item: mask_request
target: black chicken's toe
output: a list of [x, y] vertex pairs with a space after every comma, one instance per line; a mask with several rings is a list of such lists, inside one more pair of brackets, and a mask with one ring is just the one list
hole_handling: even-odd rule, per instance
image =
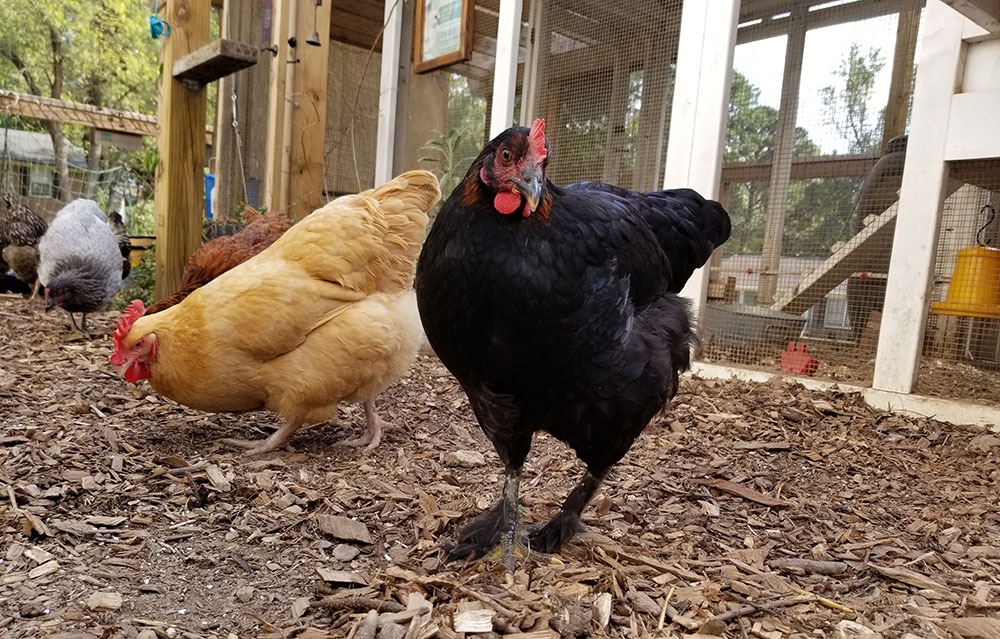
[[564, 512], [560, 512], [545, 525], [530, 532], [529, 537], [531, 550], [543, 553], [555, 553], [571, 538], [581, 529], [579, 517]]
[[461, 529], [454, 547], [449, 552], [447, 561], [457, 561], [465, 559], [476, 559], [485, 555], [501, 543], [505, 521], [501, 507], [494, 507], [477, 517]]

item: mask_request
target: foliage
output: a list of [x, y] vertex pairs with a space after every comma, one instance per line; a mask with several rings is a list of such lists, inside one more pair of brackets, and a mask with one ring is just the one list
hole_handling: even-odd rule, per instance
[[[760, 104], [760, 90], [738, 71], [734, 71], [730, 100], [725, 151], [725, 162], [767, 162], [773, 159], [778, 126], [778, 110], [770, 106]], [[763, 247], [763, 235], [768, 197], [768, 184], [763, 182], [732, 183], [729, 188], [727, 206], [733, 221], [733, 234], [727, 245], [727, 250], [739, 254], [759, 254]], [[807, 130], [796, 126], [793, 151], [796, 156], [815, 155], [819, 152], [818, 146], [810, 140]]]
[[117, 294], [114, 305], [117, 310], [123, 310], [132, 300], [141, 299], [147, 307], [154, 302], [155, 262], [155, 244], [148, 247], [144, 254], [141, 262], [136, 266], [132, 268], [122, 287]]
[[[99, 106], [108, 106], [147, 113], [155, 112], [158, 62], [156, 45], [146, 32], [149, 9], [146, 0], [3, 0], [0, 4], [0, 24], [8, 28], [0, 29], [0, 86], [25, 93]], [[88, 150], [90, 168], [99, 169], [99, 145], [93, 144], [87, 129], [79, 126], [65, 126], [49, 120], [44, 126], [52, 137], [57, 156], [57, 169], [67, 185], [68, 172], [63, 141], [68, 139]]]
[[438, 177], [442, 194], [442, 200], [438, 202], [430, 213], [432, 219], [440, 209], [444, 201], [458, 185], [464, 177], [470, 163], [475, 159], [475, 155], [469, 156], [463, 155], [464, 142], [462, 134], [452, 128], [444, 132], [435, 132], [437, 136], [420, 148], [429, 154], [422, 157], [418, 160], [438, 165], [435, 173]]
[[877, 76], [886, 64], [879, 48], [872, 48], [862, 55], [858, 43], [853, 43], [847, 57], [841, 62], [835, 75], [838, 79], [837, 86], [827, 86], [821, 89], [821, 96], [825, 109], [826, 123], [832, 125], [847, 143], [849, 153], [865, 153], [876, 149], [880, 142], [884, 121], [884, 109], [874, 114], [868, 109]]

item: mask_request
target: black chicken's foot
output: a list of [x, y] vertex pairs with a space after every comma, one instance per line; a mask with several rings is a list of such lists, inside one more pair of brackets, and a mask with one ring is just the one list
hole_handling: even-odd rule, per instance
[[513, 572], [514, 565], [515, 549], [525, 550], [521, 533], [520, 519], [518, 511], [518, 492], [520, 469], [508, 469], [501, 498], [493, 507], [473, 520], [460, 531], [456, 545], [449, 553], [448, 562], [470, 558], [475, 559], [483, 557], [498, 547], [502, 547], [502, 561], [509, 572]]
[[558, 513], [547, 523], [543, 526], [530, 532], [529, 538], [531, 549], [538, 552], [547, 553], [557, 552], [562, 546], [578, 532], [581, 526], [581, 515], [583, 510], [593, 497], [607, 471], [595, 475], [588, 470], [580, 481], [567, 497]]

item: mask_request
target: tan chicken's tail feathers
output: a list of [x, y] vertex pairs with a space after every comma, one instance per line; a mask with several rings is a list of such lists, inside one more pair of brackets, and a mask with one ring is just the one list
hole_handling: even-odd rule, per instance
[[392, 180], [363, 194], [378, 201], [382, 216], [389, 226], [383, 242], [386, 250], [379, 263], [383, 267], [377, 271], [380, 291], [403, 291], [412, 287], [417, 257], [426, 235], [426, 227], [429, 221], [427, 213], [442, 196], [438, 180], [430, 171], [414, 170], [403, 173]]

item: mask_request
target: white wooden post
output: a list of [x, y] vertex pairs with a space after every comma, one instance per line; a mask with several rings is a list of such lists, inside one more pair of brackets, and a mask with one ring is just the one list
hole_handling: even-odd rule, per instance
[[[718, 197], [720, 185], [728, 111], [733, 59], [740, 5], [740, 0], [685, 0], [683, 8], [667, 157], [664, 178], [664, 188], [691, 187], [709, 199]], [[692, 300], [695, 317], [699, 317], [707, 295], [708, 269], [704, 267], [697, 270], [688, 281], [681, 294]]]
[[495, 60], [495, 66], [490, 127], [490, 139], [512, 126], [516, 91], [516, 80], [521, 28], [522, 0], [501, 0], [499, 12]]
[[946, 182], [945, 153], [952, 98], [962, 79], [964, 17], [938, 0], [928, 0], [922, 35], [921, 50], [912, 102], [911, 133], [907, 147], [905, 168], [902, 182], [872, 388], [899, 393], [910, 393], [917, 377], [933, 275]]
[[400, 58], [403, 15], [403, 1], [386, 0], [384, 14], [385, 28], [383, 32], [378, 120], [376, 143], [376, 160], [374, 182], [377, 186], [394, 178], [393, 157], [394, 159], [395, 132], [400, 65]]

